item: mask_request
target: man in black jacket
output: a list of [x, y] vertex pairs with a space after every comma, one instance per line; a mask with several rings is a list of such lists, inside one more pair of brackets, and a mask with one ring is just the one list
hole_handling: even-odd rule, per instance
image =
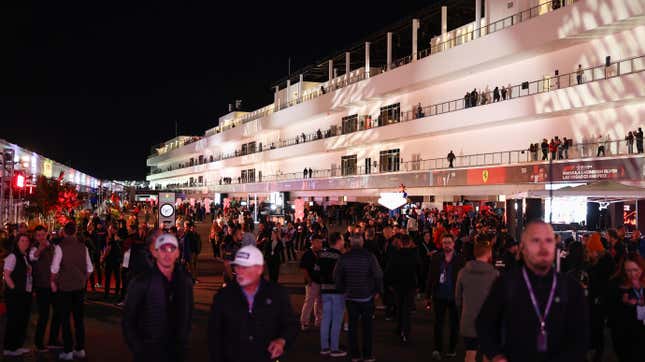
[[429, 306], [431, 300], [435, 313], [434, 338], [435, 347], [432, 356], [436, 360], [440, 360], [443, 347], [443, 334], [445, 318], [445, 313], [449, 314], [450, 333], [449, 346], [449, 350], [445, 357], [452, 358], [456, 355], [456, 346], [459, 333], [459, 321], [457, 309], [455, 302], [455, 287], [459, 271], [463, 268], [465, 262], [462, 256], [456, 253], [455, 248], [455, 239], [452, 234], [446, 233], [441, 236], [442, 251], [432, 255], [430, 265], [426, 292]]
[[193, 306], [193, 286], [191, 276], [182, 268], [177, 266], [176, 262], [179, 257], [179, 247], [177, 239], [172, 234], [161, 234], [155, 241], [153, 253], [156, 263], [152, 270], [145, 272], [133, 280], [127, 294], [122, 324], [124, 337], [133, 355], [135, 362], [142, 361], [155, 361], [172, 362], [184, 360], [188, 344], [191, 327]]
[[374, 301], [383, 291], [382, 271], [375, 256], [363, 248], [363, 240], [360, 234], [350, 237], [351, 250], [340, 258], [334, 270], [334, 279], [338, 290], [344, 292], [349, 318], [349, 340], [352, 360], [361, 360], [358, 344], [358, 322], [360, 317], [363, 331], [362, 361], [367, 362], [375, 361], [372, 353], [373, 337], [373, 318], [375, 306]]
[[400, 246], [389, 261], [384, 274], [387, 284], [396, 297], [397, 315], [397, 331], [400, 337], [402, 344], [406, 344], [409, 340], [411, 328], [410, 318], [410, 314], [414, 304], [416, 288], [417, 288], [417, 272], [421, 263], [419, 254], [414, 244], [407, 235], [402, 235]]
[[556, 274], [553, 266], [556, 250], [556, 244], [552, 227], [541, 221], [528, 223], [522, 235], [521, 246], [524, 266], [511, 270], [495, 281], [476, 321], [477, 334], [480, 339], [481, 351], [493, 362], [517, 361], [585, 361], [589, 342], [589, 318], [587, 302], [580, 284], [569, 276]]
[[289, 297], [285, 289], [278, 285], [262, 279], [264, 260], [261, 251], [253, 246], [245, 246], [237, 252], [233, 263], [235, 270], [237, 283], [230, 283], [214, 296], [209, 321], [208, 332], [209, 360], [213, 362], [268, 362], [278, 358], [294, 343], [298, 330], [298, 323], [292, 309]]

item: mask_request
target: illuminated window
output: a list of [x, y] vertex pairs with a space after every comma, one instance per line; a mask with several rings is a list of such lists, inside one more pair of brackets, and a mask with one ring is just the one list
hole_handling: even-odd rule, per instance
[[356, 175], [357, 171], [357, 155], [350, 155], [348, 156], [342, 156], [341, 161], [341, 172], [342, 176], [352, 175]]

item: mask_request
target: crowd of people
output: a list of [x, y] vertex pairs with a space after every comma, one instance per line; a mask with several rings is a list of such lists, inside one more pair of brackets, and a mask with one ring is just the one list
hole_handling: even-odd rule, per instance
[[496, 86], [491, 93], [488, 86], [484, 89], [479, 91], [479, 93], [475, 87], [471, 92], [466, 92], [464, 99], [464, 107], [467, 108], [475, 107], [481, 105], [498, 102], [504, 100], [511, 99], [511, 95], [512, 89], [510, 84], [507, 86], [501, 86], [503, 87]]
[[[645, 340], [645, 299], [643, 295], [645, 242], [636, 230], [628, 237], [624, 227], [585, 234], [579, 239], [561, 240], [549, 225], [537, 220], [526, 225], [519, 241], [509, 234], [501, 215], [488, 208], [470, 212], [411, 208], [403, 212], [389, 212], [374, 205], [343, 210], [341, 218], [347, 218], [345, 232], [334, 232], [320, 208], [306, 209], [304, 218], [265, 216], [255, 228], [247, 207], [214, 210], [210, 236], [214, 257], [224, 262], [223, 287], [214, 295], [208, 329], [210, 361], [272, 361], [293, 347], [298, 333], [315, 330], [320, 333], [320, 354], [334, 358], [349, 356], [353, 361], [375, 361], [373, 346], [375, 323], [392, 323], [401, 345], [425, 338], [415, 334], [411, 316], [420, 302], [434, 317], [431, 357], [435, 360], [455, 358], [460, 338], [466, 350], [466, 361], [475, 361], [479, 354], [493, 361], [556, 360], [569, 361], [602, 360], [605, 350], [604, 332], [609, 328], [615, 353], [621, 361], [642, 361], [639, 342]], [[193, 312], [193, 286], [197, 281], [201, 242], [192, 220], [184, 216], [169, 230], [149, 229], [132, 218], [107, 221], [96, 216], [78, 223], [71, 222], [55, 233], [40, 225], [29, 231], [25, 224], [12, 231], [7, 243], [13, 250], [4, 260], [8, 331], [4, 343], [5, 356], [18, 356], [29, 352], [24, 346], [33, 292], [39, 308], [35, 343], [39, 351], [62, 346], [61, 360], [85, 357], [83, 302], [86, 290], [104, 283], [107, 296], [114, 275], [117, 301], [123, 302], [123, 335], [136, 361], [180, 361], [186, 359]], [[280, 266], [296, 261], [304, 277], [305, 299], [298, 319], [286, 291], [280, 284]], [[348, 351], [341, 347], [343, 330], [347, 331]], [[384, 322], [375, 317], [375, 309], [384, 308]], [[49, 347], [44, 344], [44, 332], [50, 323]], [[58, 335], [62, 328], [63, 346]]]

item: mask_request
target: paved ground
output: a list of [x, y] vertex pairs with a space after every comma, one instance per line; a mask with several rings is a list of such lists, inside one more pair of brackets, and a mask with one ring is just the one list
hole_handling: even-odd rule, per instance
[[[101, 293], [89, 293], [86, 311], [86, 348], [88, 361], [131, 361], [131, 356], [123, 340], [121, 332], [121, 310], [110, 301], [104, 301]], [[413, 315], [413, 328], [411, 344], [401, 347], [397, 336], [393, 333], [395, 322], [385, 321], [382, 310], [377, 310], [375, 324], [374, 353], [378, 361], [429, 361], [433, 345], [432, 340], [432, 321], [429, 313], [424, 311], [421, 300], [417, 304], [418, 312]], [[205, 361], [207, 357], [207, 321], [212, 297], [222, 283], [221, 275], [222, 264], [213, 259], [211, 249], [206, 237], [208, 225], [198, 223], [198, 230], [205, 241], [200, 261], [202, 276], [195, 288], [195, 309], [189, 361]], [[281, 361], [304, 361], [313, 362], [330, 360], [319, 355], [319, 331], [300, 332], [293, 349]], [[297, 272], [297, 264], [291, 263], [282, 268], [281, 283], [288, 288], [295, 310], [300, 311], [304, 295], [303, 279]], [[40, 355], [33, 354], [22, 358], [12, 359], [4, 358], [8, 361], [56, 361], [54, 352]], [[35, 312], [30, 322], [26, 347], [33, 348], [33, 333], [36, 321]], [[463, 347], [459, 344], [458, 356], [451, 361], [463, 361]], [[341, 338], [341, 345], [346, 346], [348, 341], [344, 332]], [[0, 337], [4, 334], [4, 321], [1, 322]]]

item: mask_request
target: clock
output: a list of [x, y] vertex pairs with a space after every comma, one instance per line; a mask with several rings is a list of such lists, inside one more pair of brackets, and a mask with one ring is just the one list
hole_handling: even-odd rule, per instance
[[160, 214], [164, 217], [169, 217], [173, 215], [174, 213], [174, 208], [172, 204], [166, 203], [167, 204], [163, 204], [160, 209]]

